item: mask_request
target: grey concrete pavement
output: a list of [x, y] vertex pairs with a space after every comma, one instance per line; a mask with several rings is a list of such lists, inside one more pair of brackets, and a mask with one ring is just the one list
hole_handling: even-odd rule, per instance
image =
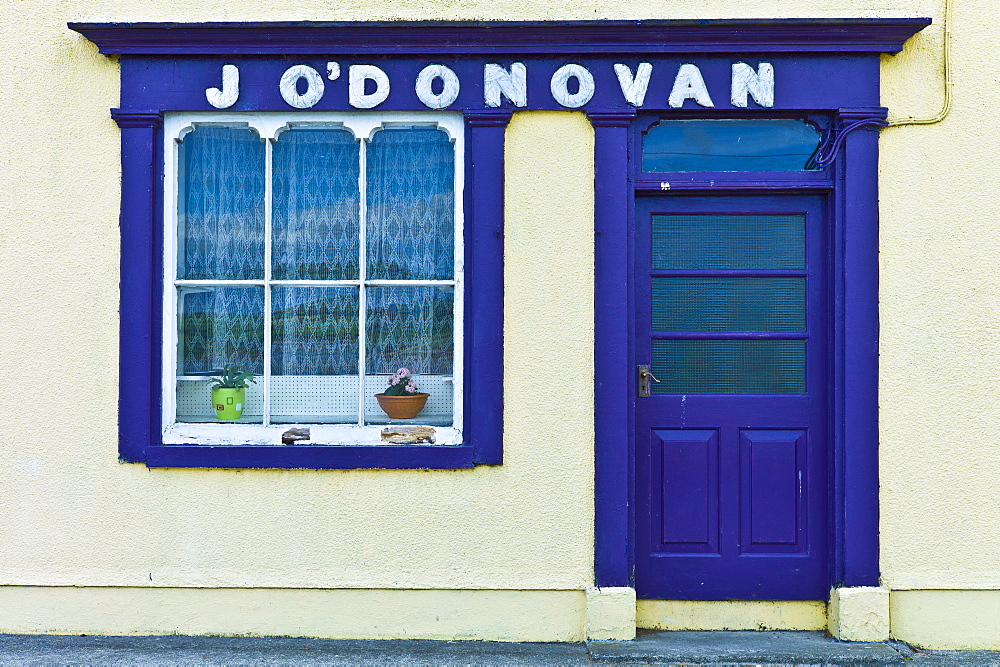
[[691, 632], [652, 633], [641, 635], [635, 642], [589, 642], [588, 647], [592, 660], [614, 664], [753, 665], [874, 665], [951, 664], [1000, 665], [1000, 652], [932, 652], [915, 650], [900, 642], [868, 643], [838, 641], [820, 632]]
[[331, 640], [296, 638], [191, 637], [179, 636], [151, 637], [60, 636], [0, 635], [0, 665], [46, 666], [51, 665], [276, 665], [280, 666], [355, 665], [591, 665], [584, 644], [552, 644], [426, 641], [422, 640], [384, 641]]
[[406, 640], [400, 641], [327, 640], [302, 638], [53, 636], [49, 635], [0, 635], [0, 665], [211, 665], [582, 665], [605, 664], [709, 665], [914, 665], [919, 664], [1000, 666], [1000, 651], [917, 651], [901, 643], [843, 643], [815, 632], [673, 632], [645, 634], [634, 642], [591, 642], [587, 644], [557, 644]]

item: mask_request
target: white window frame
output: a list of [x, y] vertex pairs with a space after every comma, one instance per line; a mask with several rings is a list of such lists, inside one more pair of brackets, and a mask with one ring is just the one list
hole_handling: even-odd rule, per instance
[[[267, 112], [245, 113], [213, 112], [173, 112], [164, 114], [164, 210], [162, 390], [163, 444], [280, 444], [280, 434], [293, 426], [310, 427], [313, 444], [371, 444], [379, 442], [382, 425], [364, 425], [365, 397], [381, 389], [366, 386], [365, 305], [365, 286], [390, 285], [408, 286], [433, 285], [450, 286], [454, 288], [453, 365], [453, 426], [436, 428], [436, 445], [461, 444], [463, 416], [464, 228], [464, 122], [461, 112]], [[265, 287], [290, 284], [304, 286], [359, 286], [359, 363], [358, 424], [270, 423], [271, 289], [264, 289], [264, 330], [263, 423], [182, 423], [176, 421], [176, 384], [181, 378], [177, 371], [177, 287], [187, 285], [252, 285]], [[399, 125], [423, 125], [445, 130], [455, 150], [454, 197], [454, 280], [369, 280], [366, 275], [366, 151], [375, 131]], [[359, 277], [355, 280], [271, 280], [272, 180], [272, 151], [277, 138], [284, 131], [297, 126], [328, 126], [351, 130], [360, 145]], [[265, 237], [264, 278], [260, 280], [179, 280], [177, 276], [179, 165], [180, 143], [184, 136], [198, 126], [247, 126], [265, 140]]]

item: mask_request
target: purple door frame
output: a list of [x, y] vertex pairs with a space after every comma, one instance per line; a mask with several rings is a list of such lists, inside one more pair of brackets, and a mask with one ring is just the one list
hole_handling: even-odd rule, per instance
[[[832, 335], [829, 393], [831, 406], [829, 479], [830, 491], [830, 586], [869, 586], [878, 584], [878, 488], [877, 359], [878, 336], [877, 285], [878, 230], [877, 182], [878, 132], [871, 127], [844, 134], [841, 154], [830, 171], [824, 188], [832, 189], [830, 274]], [[660, 190], [663, 184], [637, 179], [630, 163], [633, 116], [626, 113], [590, 113], [595, 132], [595, 290], [596, 426], [595, 581], [598, 586], [634, 586], [635, 540], [634, 420], [635, 372], [632, 339], [632, 247], [635, 195]], [[688, 181], [669, 185], [694, 194], [808, 192], [822, 186], [808, 175], [791, 175], [786, 179], [769, 181], [734, 179], [730, 182]], [[874, 107], [830, 109], [832, 127], [839, 130], [860, 120], [882, 121], [887, 116], [885, 108]]]

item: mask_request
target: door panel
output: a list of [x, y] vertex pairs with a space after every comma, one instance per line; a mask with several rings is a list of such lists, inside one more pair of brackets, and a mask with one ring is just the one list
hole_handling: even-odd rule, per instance
[[635, 399], [636, 453], [636, 589], [640, 597], [667, 599], [824, 599], [828, 588], [826, 539], [827, 345], [828, 331], [824, 205], [821, 197], [690, 197], [670, 195], [637, 200], [635, 254], [635, 364], [648, 364], [655, 379], [650, 397]]
[[804, 542], [806, 518], [799, 488], [805, 481], [806, 432], [801, 430], [756, 430], [744, 429], [739, 434], [741, 480], [740, 488], [741, 524], [741, 553], [762, 553], [775, 552], [802, 553], [807, 546]]
[[[719, 457], [717, 432], [713, 430], [655, 430], [653, 434], [655, 454], [658, 458], [656, 468], [661, 475], [660, 516], [660, 543], [680, 552], [718, 553], [719, 499]], [[682, 503], [688, 510], [683, 514], [669, 511], [677, 503]]]

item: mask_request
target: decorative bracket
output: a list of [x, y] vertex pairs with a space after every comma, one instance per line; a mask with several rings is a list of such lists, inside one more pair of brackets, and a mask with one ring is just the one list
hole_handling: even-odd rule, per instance
[[888, 126], [887, 118], [888, 110], [883, 107], [864, 107], [860, 108], [843, 108], [839, 109], [834, 121], [825, 129], [819, 146], [806, 168], [821, 167], [829, 166], [835, 162], [848, 135], [858, 129], [875, 127], [880, 129]]

